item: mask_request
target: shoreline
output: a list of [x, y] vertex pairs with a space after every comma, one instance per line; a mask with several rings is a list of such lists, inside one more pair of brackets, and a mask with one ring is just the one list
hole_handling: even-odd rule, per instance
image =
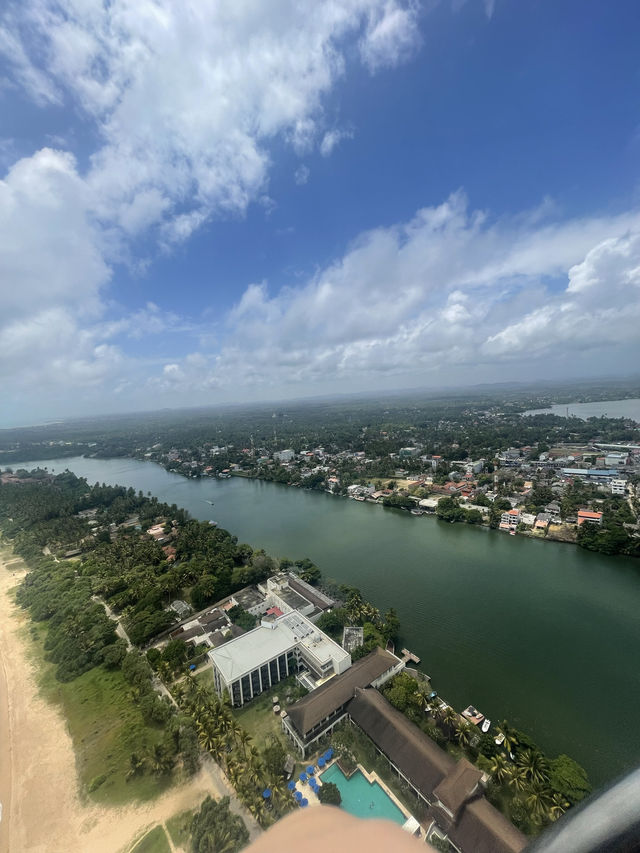
[[114, 808], [103, 807], [81, 799], [78, 787], [75, 753], [66, 722], [59, 708], [48, 702], [40, 695], [37, 683], [37, 668], [30, 656], [27, 637], [22, 636], [30, 618], [13, 601], [12, 592], [27, 572], [21, 559], [13, 556], [6, 545], [0, 548], [0, 735], [0, 752], [9, 759], [3, 762], [0, 777], [0, 799], [2, 806], [0, 825], [0, 853], [50, 853], [63, 850], [67, 853], [114, 853], [127, 850], [149, 829], [181, 811], [196, 808], [208, 793], [217, 798], [224, 795], [204, 766], [193, 779], [168, 791], [150, 802]]
[[[305, 488], [301, 483], [286, 483], [267, 479], [244, 472], [230, 472], [229, 477], [262, 482], [285, 487], [301, 489], [308, 492], [316, 492], [347, 500], [354, 500], [350, 496], [343, 494], [338, 494], [328, 489], [313, 489]], [[93, 459], [109, 461], [124, 459], [156, 465], [168, 473], [173, 474], [188, 482], [192, 480], [219, 480], [218, 476], [207, 476], [191, 477], [167, 467], [156, 460], [139, 458], [134, 456], [116, 457], [93, 456], [85, 454], [80, 454], [80, 458]], [[544, 535], [538, 535], [531, 530], [524, 531], [516, 531], [516, 535], [535, 541], [549, 542], [580, 547], [576, 539], [561, 536], [555, 531], [546, 531]], [[454, 521], [449, 523], [458, 524], [498, 532], [509, 533], [492, 527], [484, 520], [479, 523], [471, 523], [463, 521]], [[411, 512], [400, 507], [385, 507], [382, 502], [365, 499], [363, 503], [371, 504], [388, 509], [396, 509], [402, 512]], [[424, 516], [438, 520], [436, 512], [425, 510], [420, 517]], [[616, 557], [624, 557], [632, 559], [640, 559], [633, 555], [619, 553], [606, 555]], [[76, 458], [76, 455], [62, 458]], [[35, 460], [42, 463], [48, 460]], [[448, 495], [439, 495], [440, 499]]]

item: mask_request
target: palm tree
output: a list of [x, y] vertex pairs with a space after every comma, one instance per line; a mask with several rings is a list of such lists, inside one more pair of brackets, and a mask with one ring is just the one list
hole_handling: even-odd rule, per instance
[[440, 701], [437, 697], [429, 702], [428, 707], [430, 713], [436, 721], [438, 720], [442, 712]]
[[266, 818], [266, 809], [263, 802], [256, 799], [249, 804], [248, 808], [250, 812], [258, 822], [262, 825], [262, 821]]
[[168, 684], [172, 681], [171, 675], [172, 677], [171, 669], [169, 665], [166, 661], [161, 661], [158, 666], [157, 670], [159, 676], [163, 683]]
[[206, 846], [201, 848], [215, 851], [218, 853], [230, 853], [236, 849], [237, 845], [236, 840], [228, 829], [215, 826], [210, 829], [202, 836], [201, 843], [206, 843]]
[[529, 749], [519, 754], [517, 758], [517, 762], [530, 784], [543, 784], [548, 782], [548, 764], [545, 758], [540, 752]]
[[554, 821], [564, 814], [570, 806], [570, 804], [560, 793], [554, 793], [551, 798], [551, 802], [549, 808], [548, 815], [551, 820]]
[[253, 740], [247, 731], [243, 729], [241, 729], [237, 737], [238, 742], [242, 749], [245, 758], [247, 754], [247, 747], [249, 743]]
[[361, 621], [364, 604], [361, 594], [356, 589], [348, 597], [345, 608], [348, 616], [351, 621], [356, 622]]
[[156, 744], [151, 754], [150, 759], [151, 767], [154, 773], [161, 775], [169, 773], [173, 767], [174, 763], [174, 758], [167, 751], [163, 744]]
[[513, 787], [515, 791], [520, 792], [524, 791], [528, 786], [526, 775], [521, 768], [514, 765], [511, 765], [509, 773], [508, 783]]
[[512, 765], [510, 763], [507, 757], [502, 753], [497, 753], [491, 760], [490, 771], [492, 775], [499, 784], [502, 784], [509, 779]]
[[514, 748], [517, 746], [518, 742], [516, 732], [511, 727], [505, 719], [496, 728], [498, 734], [504, 735], [503, 746], [508, 753], [512, 753]]
[[548, 816], [552, 803], [552, 799], [550, 790], [540, 785], [536, 785], [531, 788], [529, 793], [525, 800], [526, 805], [530, 809], [535, 822], [539, 824], [543, 822], [544, 818]]
[[213, 752], [217, 739], [215, 732], [210, 726], [197, 725], [198, 735], [198, 739], [200, 744], [203, 749], [209, 752]]
[[451, 734], [455, 727], [458, 720], [458, 715], [451, 706], [446, 706], [442, 713], [441, 718], [442, 723], [447, 731], [447, 736], [450, 741], [451, 738]]
[[145, 757], [133, 752], [130, 756], [130, 767], [126, 774], [126, 779], [127, 781], [132, 778], [143, 772], [146, 762]]
[[219, 762], [224, 752], [225, 748], [225, 742], [223, 738], [219, 735], [215, 735], [211, 742], [209, 750], [212, 755], [217, 762]]
[[460, 720], [456, 724], [455, 728], [456, 738], [459, 744], [463, 749], [470, 746], [476, 734], [476, 728], [470, 724]]

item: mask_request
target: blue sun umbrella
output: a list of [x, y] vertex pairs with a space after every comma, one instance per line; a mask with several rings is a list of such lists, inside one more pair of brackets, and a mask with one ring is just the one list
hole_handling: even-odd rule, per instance
[[323, 756], [322, 756], [319, 758], [317, 763], [319, 768], [323, 768], [325, 766], [326, 762], [326, 758]]
[[290, 780], [287, 786], [290, 791], [291, 791], [295, 790], [295, 784], [296, 786], [295, 780]]
[[299, 801], [303, 800], [303, 796], [301, 792], [300, 791], [296, 791], [295, 794], [295, 798]]
[[307, 780], [307, 776], [303, 771], [301, 774], [300, 772], [299, 778], [302, 783], [305, 783]]
[[300, 800], [300, 805], [301, 807], [305, 807], [309, 804], [307, 799], [305, 798]]
[[271, 790], [267, 788], [263, 791], [263, 793], [262, 795], [265, 800], [270, 798], [272, 794]]
[[311, 765], [309, 765], [306, 769], [307, 774], [311, 777], [313, 776], [314, 772], [314, 767]]

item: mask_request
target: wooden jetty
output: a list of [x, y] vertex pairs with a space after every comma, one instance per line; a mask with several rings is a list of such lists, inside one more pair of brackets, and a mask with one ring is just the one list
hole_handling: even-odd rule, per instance
[[421, 659], [416, 655], [404, 647], [402, 650], [402, 659], [405, 663], [412, 662], [418, 665], [421, 663]]

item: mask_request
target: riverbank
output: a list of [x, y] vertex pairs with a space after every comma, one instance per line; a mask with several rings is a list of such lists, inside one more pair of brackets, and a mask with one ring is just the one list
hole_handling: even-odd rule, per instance
[[38, 691], [36, 667], [32, 659], [29, 639], [27, 634], [29, 618], [14, 602], [15, 589], [26, 573], [23, 562], [4, 548], [0, 553], [0, 752], [5, 758], [0, 776], [0, 799], [2, 803], [2, 818], [0, 822], [0, 853], [49, 853], [63, 850], [67, 853], [110, 853], [127, 849], [145, 830], [181, 811], [194, 808], [209, 794], [216, 796], [223, 795], [207, 770], [203, 770], [188, 783], [172, 789], [150, 803], [113, 809], [101, 807], [82, 801], [78, 788], [76, 759], [66, 723], [58, 708], [44, 700]]
[[[422, 523], [407, 512], [387, 512], [367, 502], [339, 501], [321, 491], [297, 490], [256, 479], [186, 479], [154, 463], [125, 459], [102, 460], [78, 457], [39, 462], [59, 473], [68, 468], [93, 483], [121, 484], [188, 510], [194, 519], [213, 520], [243, 541], [277, 558], [309, 558], [328, 578], [360, 589], [364, 597], [383, 610], [393, 606], [399, 617], [406, 646], [422, 658], [426, 670], [454, 708], [463, 708], [472, 702], [494, 721], [506, 717], [517, 729], [528, 732], [547, 754], [568, 753], [586, 768], [596, 788], [640, 763], [640, 734], [626, 724], [640, 704], [636, 649], [640, 648], [640, 588], [637, 559], [614, 557], [488, 529], [471, 530], [469, 525], [455, 526], [435, 519]], [[606, 726], [597, 715], [583, 712], [593, 704], [593, 696], [605, 693], [611, 700]]]

